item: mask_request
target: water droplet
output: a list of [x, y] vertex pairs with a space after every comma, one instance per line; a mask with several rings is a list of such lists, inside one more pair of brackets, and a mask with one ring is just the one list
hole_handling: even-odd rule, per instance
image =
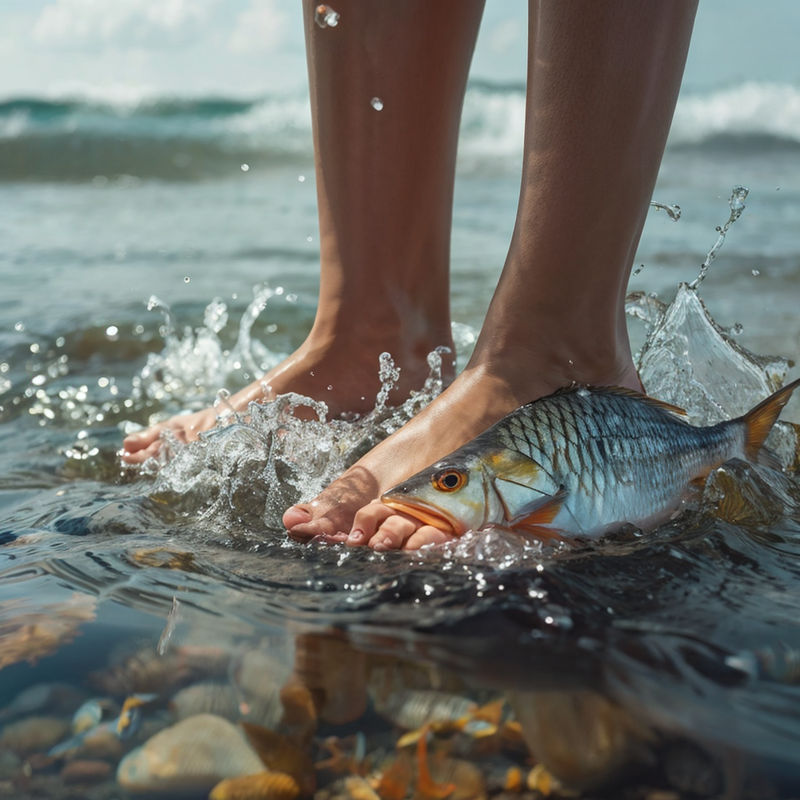
[[755, 277], [759, 276], [760, 274], [760, 270], [758, 269], [753, 269], [752, 271], [752, 275]]
[[738, 335], [742, 333], [744, 329], [743, 325], [737, 321], [729, 330], [729, 332], [734, 335]]
[[633, 276], [635, 276], [641, 273], [645, 266], [646, 265], [642, 263], [637, 267], [633, 270]]
[[59, 336], [56, 340], [56, 346], [60, 348], [64, 346], [65, 342], [65, 337], [61, 336]]
[[305, 182], [306, 178], [304, 174], [303, 176], [302, 174], [298, 176], [297, 180], [301, 183]]
[[315, 23], [321, 28], [333, 28], [337, 26], [341, 15], [330, 6], [325, 4], [319, 4], [315, 10]]
[[108, 378], [104, 376], [99, 378], [98, 379], [97, 383], [100, 388], [104, 388], [108, 387], [110, 382]]
[[568, 359], [568, 362], [570, 366], [574, 366], [574, 361], [572, 359]]
[[38, 343], [32, 343], [29, 347], [30, 352], [34, 354], [38, 353], [40, 349], [40, 347]]
[[240, 166], [241, 171], [244, 172], [248, 172], [250, 168], [249, 164], [243, 162]]
[[309, 234], [306, 238], [306, 240], [309, 244], [310, 243], [313, 241], [313, 237], [310, 235]]
[[184, 283], [188, 284], [188, 282], [189, 284], [191, 279], [189, 276], [185, 276], [184, 279]]
[[23, 322], [16, 322], [14, 326], [14, 330], [18, 332], [21, 332], [25, 330], [25, 326]]
[[333, 389], [333, 385], [330, 384], [326, 387], [328, 391], [332, 391]]
[[384, 103], [380, 98], [376, 96], [371, 99], [370, 103], [373, 109], [377, 111], [381, 111], [384, 107]]
[[111, 325], [106, 328], [105, 333], [108, 338], [114, 341], [118, 336], [119, 331], [118, 327], [114, 325]]

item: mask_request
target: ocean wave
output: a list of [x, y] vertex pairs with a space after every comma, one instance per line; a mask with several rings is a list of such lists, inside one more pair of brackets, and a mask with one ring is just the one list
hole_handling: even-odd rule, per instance
[[[98, 176], [130, 175], [171, 180], [208, 178], [232, 173], [243, 163], [262, 168], [312, 159], [309, 100], [306, 95], [276, 95], [253, 99], [229, 97], [174, 98], [128, 93], [109, 98], [89, 95], [13, 98], [0, 102], [0, 181], [39, 180], [86, 180]], [[669, 147], [762, 152], [770, 149], [800, 148], [800, 88], [792, 85], [751, 82], [706, 93], [683, 94], [679, 101], [669, 141]], [[472, 82], [467, 93], [461, 128], [460, 159], [462, 169], [489, 163], [517, 168], [521, 151], [525, 113], [524, 86]]]

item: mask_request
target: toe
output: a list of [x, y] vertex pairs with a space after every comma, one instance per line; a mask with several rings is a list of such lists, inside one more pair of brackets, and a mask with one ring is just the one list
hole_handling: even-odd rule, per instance
[[373, 550], [381, 551], [401, 548], [404, 544], [421, 525], [418, 521], [394, 513], [383, 522], [369, 541], [369, 545]]
[[132, 464], [141, 464], [149, 458], [156, 456], [160, 449], [162, 444], [161, 439], [156, 439], [148, 445], [130, 452], [126, 446], [121, 453], [121, 458], [125, 463]]
[[352, 527], [347, 538], [347, 544], [353, 546], [366, 545], [384, 521], [396, 513], [386, 505], [376, 500], [359, 509], [355, 515]]
[[424, 525], [417, 530], [408, 538], [403, 546], [404, 550], [416, 550], [427, 545], [437, 545], [456, 539], [454, 535], [442, 531], [430, 525]]
[[123, 449], [128, 453], [133, 453], [142, 450], [157, 440], [160, 434], [161, 425], [157, 425], [128, 435], [123, 440]]
[[294, 524], [291, 528], [286, 527], [290, 537], [299, 541], [306, 541], [316, 538], [329, 542], [345, 541], [347, 534], [346, 530], [331, 516], [319, 516], [303, 522]]
[[308, 523], [312, 520], [312, 513], [310, 507], [306, 504], [297, 504], [287, 509], [284, 513], [282, 519], [284, 527], [289, 531], [293, 530], [296, 526]]

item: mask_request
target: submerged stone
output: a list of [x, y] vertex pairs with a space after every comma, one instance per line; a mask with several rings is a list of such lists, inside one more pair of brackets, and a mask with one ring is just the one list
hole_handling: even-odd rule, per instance
[[246, 741], [239, 729], [225, 719], [208, 714], [200, 714], [186, 719], [161, 731], [126, 756], [118, 766], [117, 781], [124, 788], [133, 792], [208, 792], [223, 779], [262, 772], [264, 767], [260, 759]]

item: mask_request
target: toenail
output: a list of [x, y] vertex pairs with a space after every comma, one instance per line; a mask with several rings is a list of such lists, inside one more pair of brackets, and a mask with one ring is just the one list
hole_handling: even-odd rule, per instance
[[361, 530], [357, 529], [350, 532], [347, 538], [348, 543], [355, 544], [362, 542], [365, 537], [365, 533]]

